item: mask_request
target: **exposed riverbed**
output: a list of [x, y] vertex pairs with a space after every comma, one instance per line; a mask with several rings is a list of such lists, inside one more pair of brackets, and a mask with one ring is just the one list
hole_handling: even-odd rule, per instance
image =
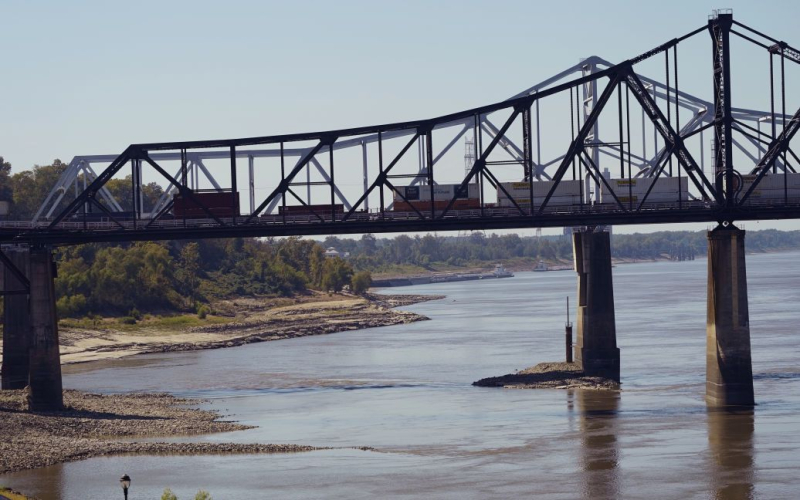
[[279, 498], [499, 498], [536, 496], [540, 498], [795, 498], [800, 451], [800, 336], [795, 334], [800, 320], [800, 253], [748, 255], [748, 279], [757, 408], [748, 412], [708, 411], [704, 402], [706, 261], [649, 263], [619, 266], [614, 271], [618, 341], [622, 358], [622, 391], [549, 390], [506, 390], [471, 386], [471, 382], [563, 357], [564, 301], [576, 291], [574, 273], [519, 273], [514, 278], [477, 283], [455, 283], [404, 288], [402, 292], [442, 294], [448, 298], [403, 308], [432, 320], [329, 335], [298, 338], [225, 349], [145, 355], [65, 367], [65, 387], [93, 391], [167, 391], [178, 396], [211, 399], [212, 407], [255, 429], [172, 440], [178, 442], [286, 443], [336, 448], [371, 446], [378, 451], [335, 449], [288, 455], [130, 456], [98, 458], [0, 476], [0, 483], [48, 500], [62, 498], [103, 499], [118, 495], [117, 479], [123, 472], [132, 475], [138, 498], [156, 498], [167, 485], [184, 498], [203, 488], [224, 499]]

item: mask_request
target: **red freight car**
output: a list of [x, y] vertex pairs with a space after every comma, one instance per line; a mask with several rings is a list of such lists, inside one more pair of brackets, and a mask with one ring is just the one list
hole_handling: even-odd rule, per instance
[[173, 213], [176, 218], [208, 218], [209, 214], [202, 208], [201, 204], [207, 208], [215, 217], [231, 217], [240, 215], [239, 200], [239, 192], [234, 194], [229, 190], [197, 190], [192, 193], [192, 197], [177, 194], [173, 196]]

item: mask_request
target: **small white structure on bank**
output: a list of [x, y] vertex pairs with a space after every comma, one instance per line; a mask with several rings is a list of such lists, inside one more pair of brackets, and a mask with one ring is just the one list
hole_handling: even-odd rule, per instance
[[349, 252], [346, 252], [342, 253], [336, 250], [335, 247], [330, 247], [324, 252], [324, 256], [327, 258], [331, 258], [338, 257], [345, 259], [349, 258]]

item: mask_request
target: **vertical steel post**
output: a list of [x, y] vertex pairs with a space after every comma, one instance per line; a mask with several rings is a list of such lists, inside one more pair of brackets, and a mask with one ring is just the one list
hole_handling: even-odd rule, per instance
[[[432, 138], [432, 127], [425, 132], [425, 148], [426, 156], [425, 160], [427, 165], [427, 177], [430, 191], [431, 207], [431, 220], [435, 219], [434, 183], [433, 172], [433, 161]], [[455, 193], [456, 197], [458, 197], [459, 193]]]
[[185, 187], [189, 187], [187, 183], [188, 182], [187, 161], [186, 149], [181, 149], [180, 153], [181, 161], [181, 184]]
[[385, 185], [383, 178], [384, 175], [383, 162], [382, 131], [378, 131], [378, 145], [379, 167], [379, 176], [382, 180], [379, 193], [381, 219], [385, 219], [385, 213], [384, 190]]
[[254, 158], [252, 155], [248, 155], [249, 179], [249, 184], [250, 206], [250, 215], [255, 211], [255, 204], [254, 181]]
[[[669, 50], [664, 51], [665, 57], [665, 70], [666, 92], [666, 112], [667, 124], [672, 125], [671, 118], [670, 84], [669, 63]], [[668, 159], [669, 163], [668, 172], [669, 177], [673, 177], [673, 170], [672, 155], [670, 155]], [[676, 126], [675, 130], [678, 131], [679, 130]]]
[[231, 200], [233, 211], [233, 224], [236, 225], [236, 218], [239, 214], [238, 194], [236, 170], [236, 159], [235, 146], [230, 146], [230, 157], [231, 179]]
[[[771, 138], [773, 142], [776, 137], [775, 109], [774, 86], [774, 71], [773, 64], [774, 54], [770, 51], [770, 61], [769, 65], [770, 69], [770, 91], [771, 113]], [[773, 173], [777, 173], [777, 162], [773, 162]]]
[[[677, 45], [673, 45], [673, 62], [675, 85], [675, 114], [676, 118], [675, 127], [676, 132], [679, 134], [681, 129], [680, 123], [679, 110], [680, 109], [679, 102], [678, 64]], [[682, 208], [682, 193], [681, 189], [682, 167], [681, 162], [678, 162], [678, 194], [679, 208]]]
[[329, 146], [329, 152], [330, 184], [331, 215], [331, 222], [336, 223], [335, 193], [334, 166], [333, 141]]
[[135, 230], [137, 226], [137, 204], [138, 199], [136, 185], [137, 187], [137, 160], [131, 160], [131, 185], [132, 207], [131, 206], [133, 225]]
[[529, 186], [529, 205], [530, 215], [534, 216], [534, 210], [533, 187], [534, 177], [532, 158], [531, 117], [531, 109], [530, 105], [525, 105], [522, 112], [523, 141], [524, 167], [526, 172], [524, 177]]
[[714, 85], [716, 153], [715, 164], [716, 188], [719, 192], [724, 192], [725, 206], [731, 208], [734, 202], [734, 192], [732, 150], [732, 129], [730, 59], [729, 35], [733, 20], [732, 14], [720, 14], [709, 22], [709, 29], [713, 41]]
[[[284, 142], [281, 141], [280, 146], [280, 150], [281, 182], [281, 186], [285, 181], [285, 161]], [[286, 193], [285, 191], [281, 193], [281, 210], [280, 210], [284, 224], [286, 224]]]
[[629, 208], [631, 211], [633, 207], [632, 184], [632, 166], [631, 153], [632, 147], [631, 140], [630, 117], [630, 89], [626, 84], [626, 122], [627, 132], [626, 132], [628, 144], [627, 149], [628, 176], [629, 192]]
[[311, 206], [311, 178], [310, 180], [311, 174], [311, 163], [310, 161], [305, 164], [306, 174], [306, 186], [307, 196], [306, 203]]
[[[364, 194], [368, 191], [369, 187], [368, 166], [367, 145], [366, 141], [362, 141], [361, 145], [362, 147], [362, 155], [363, 177], [363, 184]], [[369, 196], [364, 198], [364, 208], [365, 212], [369, 213]]]
[[[782, 103], [782, 132], [785, 137], [786, 129], [786, 99], [785, 76], [785, 67], [784, 46], [781, 44], [781, 81]], [[784, 203], [788, 205], [788, 165], [786, 155], [786, 151], [789, 146], [788, 142], [783, 150], [783, 168], [784, 174], [783, 178], [784, 184]]]
[[[476, 155], [476, 161], [480, 161], [483, 150], [482, 143], [482, 128], [480, 122], [481, 121], [480, 116], [476, 114], [475, 119], [476, 141], [475, 139]], [[483, 170], [482, 166], [478, 173], [478, 180], [477, 178], [479, 192], [480, 208], [481, 217], [485, 216], [484, 215], [484, 182]]]

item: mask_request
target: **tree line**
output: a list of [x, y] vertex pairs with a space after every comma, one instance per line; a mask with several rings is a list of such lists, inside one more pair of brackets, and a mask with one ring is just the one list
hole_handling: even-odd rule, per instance
[[[496, 262], [525, 261], [572, 262], [572, 240], [567, 236], [522, 237], [516, 234], [500, 235], [474, 232], [467, 236], [444, 236], [428, 234], [423, 236], [400, 235], [394, 238], [376, 238], [372, 235], [365, 235], [358, 239], [339, 238], [332, 236], [325, 239], [323, 245], [327, 247], [331, 246], [350, 254], [350, 261], [356, 270], [368, 270], [374, 272], [390, 272], [399, 266], [410, 265], [433, 270], [443, 265], [452, 266], [484, 266]], [[706, 231], [665, 231], [653, 233], [611, 234], [611, 251], [614, 258], [634, 260], [691, 260], [706, 253], [707, 245]], [[795, 249], [800, 248], [800, 231], [761, 230], [747, 232], [746, 248], [752, 252]]]

